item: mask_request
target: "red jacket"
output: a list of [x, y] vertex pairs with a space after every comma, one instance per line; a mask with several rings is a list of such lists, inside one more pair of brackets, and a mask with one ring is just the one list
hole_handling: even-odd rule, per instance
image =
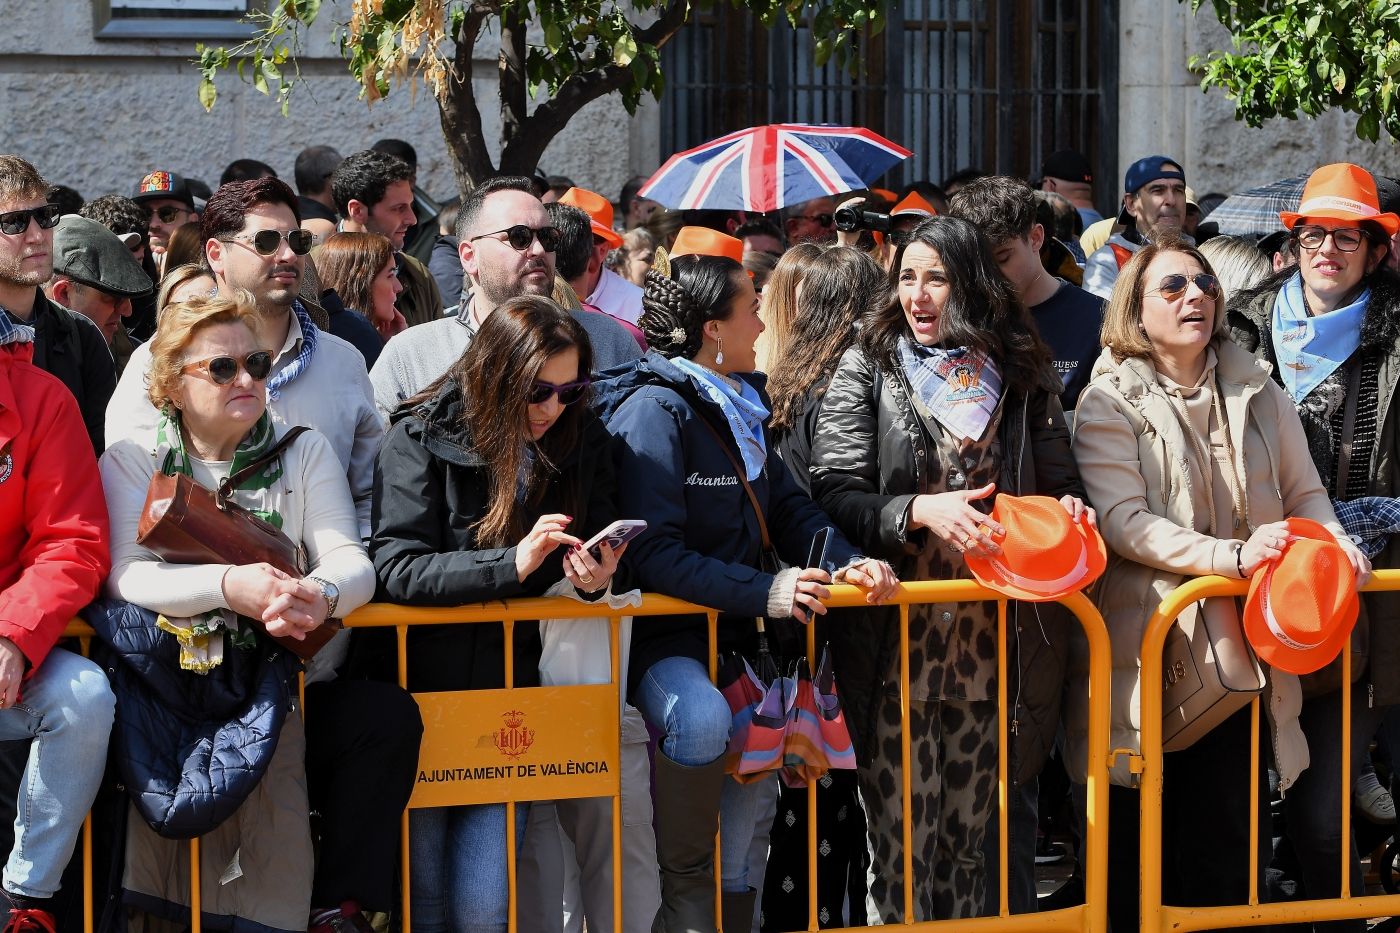
[[108, 515], [93, 450], [75, 399], [61, 381], [31, 364], [32, 344], [18, 343], [0, 346], [0, 634], [20, 647], [33, 669], [37, 669], [77, 611], [92, 601], [110, 568]]

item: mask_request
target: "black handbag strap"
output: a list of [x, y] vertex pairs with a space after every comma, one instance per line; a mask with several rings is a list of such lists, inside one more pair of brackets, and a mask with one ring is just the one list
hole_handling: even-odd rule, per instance
[[234, 492], [244, 480], [251, 476], [281, 454], [286, 449], [303, 433], [311, 429], [306, 426], [295, 426], [290, 429], [262, 455], [242, 468], [237, 472], [230, 475], [221, 482], [215, 496], [216, 503], [220, 509], [224, 508]]
[[723, 437], [710, 421], [698, 411], [694, 411], [696, 419], [710, 431], [733, 466], [736, 476], [746, 493], [757, 520], [761, 538], [761, 544], [764, 551], [772, 551], [772, 545], [763, 511], [751, 486], [747, 480], [745, 471]]
[[1354, 433], [1361, 379], [1362, 362], [1359, 353], [1352, 362], [1344, 408], [1342, 435], [1336, 467], [1335, 484], [1336, 499], [1346, 499]]

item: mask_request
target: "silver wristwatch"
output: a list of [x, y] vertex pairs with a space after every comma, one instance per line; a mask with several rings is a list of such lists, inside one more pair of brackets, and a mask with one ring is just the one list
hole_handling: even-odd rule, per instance
[[336, 612], [339, 596], [338, 588], [335, 584], [313, 576], [308, 578], [317, 585], [327, 604], [327, 619], [336, 618]]

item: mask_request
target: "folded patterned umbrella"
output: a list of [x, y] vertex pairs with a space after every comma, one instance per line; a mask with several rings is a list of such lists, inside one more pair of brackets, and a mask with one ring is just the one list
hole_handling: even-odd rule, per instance
[[829, 649], [824, 649], [815, 676], [811, 676], [805, 658], [800, 665], [796, 697], [785, 735], [783, 781], [790, 787], [801, 787], [824, 776], [831, 769], [855, 770], [856, 762], [851, 737], [843, 717], [836, 689]]

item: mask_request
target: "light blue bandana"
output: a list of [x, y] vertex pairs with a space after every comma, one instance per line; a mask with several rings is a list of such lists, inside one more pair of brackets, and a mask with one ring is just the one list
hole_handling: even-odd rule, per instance
[[33, 343], [35, 338], [35, 331], [34, 327], [12, 321], [4, 309], [0, 309], [0, 346], [16, 343]]
[[670, 361], [694, 379], [703, 393], [723, 411], [740, 451], [747, 475], [746, 479], [752, 483], [761, 474], [766, 462], [766, 446], [763, 425], [770, 412], [763, 404], [756, 389], [742, 380], [738, 380], [738, 389], [723, 377], [689, 360], [678, 357]]
[[1300, 402], [1350, 357], [1360, 345], [1360, 332], [1370, 294], [1369, 288], [1364, 290], [1353, 303], [1325, 314], [1314, 316], [1308, 314], [1303, 294], [1301, 274], [1295, 273], [1280, 290], [1273, 305], [1272, 322], [1273, 343], [1284, 388], [1295, 403]]
[[296, 357], [291, 364], [271, 377], [266, 386], [269, 401], [277, 401], [280, 397], [281, 389], [301, 375], [309, 365], [317, 347], [319, 331], [299, 300], [293, 303], [292, 310], [296, 316], [302, 331], [301, 345]]

